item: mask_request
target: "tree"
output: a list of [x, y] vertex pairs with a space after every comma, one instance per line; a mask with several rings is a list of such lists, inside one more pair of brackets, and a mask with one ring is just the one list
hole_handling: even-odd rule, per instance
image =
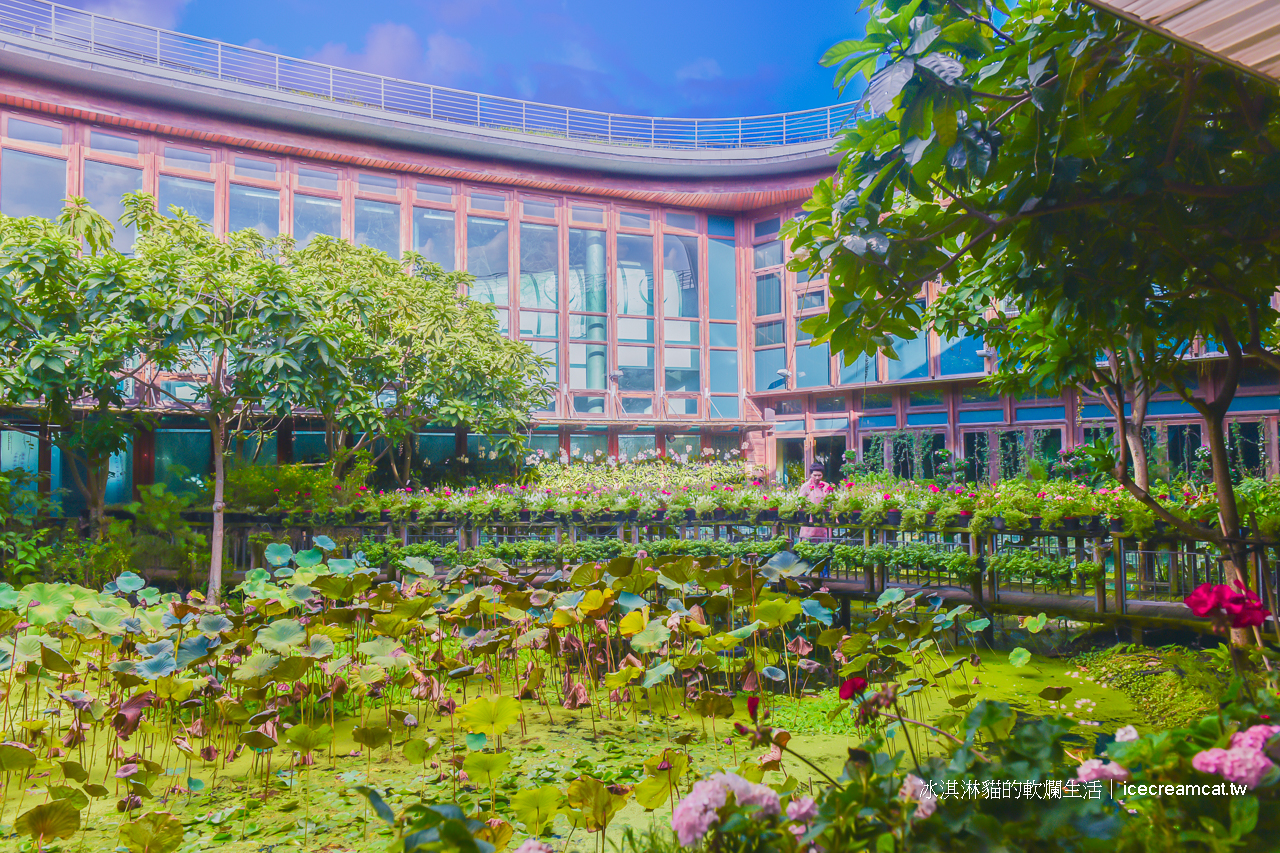
[[[249, 228], [218, 239], [202, 222], [177, 208], [171, 218], [156, 212], [154, 199], [141, 192], [125, 196], [126, 211], [123, 221], [138, 228], [135, 298], [147, 307], [151, 335], [140, 345], [138, 366], [125, 372], [146, 388], [152, 404], [198, 416], [209, 425], [213, 453], [212, 524], [208, 595], [215, 602], [221, 592], [225, 534], [225, 491], [228, 455], [237, 437], [253, 429], [257, 419], [284, 414], [295, 390], [303, 384], [310, 365], [298, 354], [316, 351], [333, 343], [314, 338], [318, 330], [307, 323], [322, 307], [296, 292], [286, 268], [275, 260], [273, 244]], [[180, 394], [179, 382], [188, 390]]]
[[[291, 270], [300, 295], [324, 307], [307, 322], [314, 351], [294, 349], [313, 367], [298, 390], [296, 405], [318, 412], [324, 421], [327, 448], [336, 470], [347, 456], [347, 447], [371, 450], [376, 461], [385, 459], [402, 488], [410, 481], [419, 432], [426, 427], [465, 427], [488, 438], [499, 453], [516, 457], [521, 447], [521, 431], [546, 398], [545, 365], [526, 344], [510, 340], [500, 332], [493, 309], [462, 294], [472, 277], [465, 273], [450, 273], [412, 253], [400, 262], [377, 250], [319, 236], [303, 249], [285, 251], [284, 262]], [[336, 350], [320, 343], [337, 342]]]
[[[1248, 583], [1223, 421], [1247, 356], [1280, 369], [1275, 297], [1280, 237], [1270, 212], [1280, 189], [1280, 113], [1275, 87], [1079, 3], [1038, 0], [1008, 8], [999, 0], [881, 0], [871, 8], [866, 37], [839, 43], [824, 56], [842, 88], [861, 75], [869, 78], [864, 99], [873, 114], [847, 130], [834, 148], [843, 156], [835, 177], [817, 185], [806, 218], [785, 230], [799, 256], [792, 267], [829, 276], [829, 314], [808, 324], [816, 339], [849, 354], [891, 351], [894, 338], [911, 339], [934, 323], [942, 334], [982, 331], [1002, 348], [999, 372], [1009, 382], [1020, 372], [1098, 383], [1123, 415], [1127, 402], [1164, 383], [1203, 415], [1221, 512], [1212, 540], [1225, 554], [1231, 579]], [[1119, 417], [1113, 473], [1126, 489], [1168, 523], [1204, 538], [1167, 512], [1133, 474], [1132, 418]], [[1192, 343], [1213, 339], [1224, 354], [1215, 396], [1187, 385], [1184, 360]], [[946, 292], [926, 313], [917, 308], [921, 287], [938, 281]], [[1109, 366], [1094, 372], [1101, 354]]]
[[[109, 460], [128, 446], [129, 436], [148, 418], [121, 380], [146, 330], [146, 316], [126, 297], [132, 262], [111, 248], [112, 224], [87, 206], [85, 199], [71, 198], [56, 222], [33, 217], [18, 219], [0, 217], [0, 387], [6, 408], [4, 428], [49, 441], [68, 457], [71, 478], [89, 506], [91, 535], [102, 536]], [[44, 429], [30, 427], [35, 419]]]

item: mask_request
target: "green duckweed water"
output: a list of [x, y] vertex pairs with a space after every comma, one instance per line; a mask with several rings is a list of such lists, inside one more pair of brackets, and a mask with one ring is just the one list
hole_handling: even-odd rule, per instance
[[[189, 774], [204, 785], [199, 793], [186, 793], [187, 767], [175, 749], [167, 753], [171, 775], [155, 779], [141, 811], [171, 811], [185, 824], [184, 851], [217, 850], [229, 853], [291, 849], [368, 851], [382, 848], [390, 837], [385, 825], [372, 816], [354, 786], [366, 783], [379, 790], [396, 812], [425, 793], [431, 801], [450, 801], [454, 783], [441, 778], [452, 744], [465, 756], [462, 734], [427, 711], [416, 731], [397, 728], [393, 746], [367, 753], [352, 741], [353, 720], [339, 721], [332, 753], [321, 750], [310, 768], [289, 768], [291, 754], [279, 747], [272, 754], [269, 774], [265, 755], [243, 754], [224, 769], [195, 759]], [[620, 720], [596, 720], [594, 731], [588, 710], [550, 709], [525, 702], [525, 731], [513, 726], [503, 744], [513, 759], [496, 786], [500, 813], [508, 797], [520, 789], [549, 784], [561, 787], [584, 772], [610, 783], [633, 785], [644, 777], [642, 761], [683, 739], [694, 771], [701, 775], [761, 760], [765, 751], [736, 736], [726, 743], [734, 721], [746, 721], [745, 700], [739, 698], [734, 720], [707, 721], [677, 704], [665, 720], [641, 710]], [[964, 714], [977, 700], [992, 699], [1010, 702], [1021, 714], [1064, 714], [1078, 721], [1076, 733], [1091, 753], [1094, 738], [1130, 723], [1142, 727], [1145, 721], [1123, 690], [1106, 684], [1088, 664], [1036, 656], [1022, 668], [1011, 666], [1007, 653], [986, 651], [976, 669], [969, 665], [899, 702], [902, 715], [933, 724], [948, 714]], [[766, 699], [771, 723], [794, 733], [790, 747], [833, 776], [838, 775], [848, 749], [863, 739], [833, 689], [798, 698]], [[112, 851], [118, 846], [118, 827], [126, 818], [115, 809], [125, 789], [104, 753], [107, 738], [100, 737], [97, 753], [86, 750], [83, 763], [111, 795], [92, 802], [82, 832], [44, 850]], [[9, 784], [0, 823], [8, 833], [17, 814], [46, 800], [48, 788], [63, 782], [56, 766], [29, 780], [24, 790]], [[647, 814], [633, 799], [617, 816], [607, 832], [610, 839], [620, 839], [624, 828], [669, 825], [670, 805]], [[410, 735], [439, 737], [444, 744], [426, 773], [406, 760], [399, 746]], [[793, 774], [801, 785], [820, 784], [820, 773], [797, 760], [784, 756], [780, 771], [770, 771], [765, 778], [776, 783]], [[471, 811], [487, 807], [488, 789], [465, 785], [458, 790], [462, 804]], [[599, 839], [580, 830], [572, 834], [568, 850], [596, 850]], [[909, 726], [914, 746], [925, 752], [936, 749], [931, 733]], [[1037, 695], [1046, 685], [1072, 688], [1060, 703], [1049, 703]], [[566, 817], [555, 819], [553, 845], [561, 847], [572, 833]], [[2, 851], [33, 850], [28, 841], [11, 835], [0, 843]], [[157, 740], [154, 755], [163, 752], [162, 732], [133, 736]], [[897, 730], [891, 744], [906, 752], [906, 733]], [[972, 695], [959, 709], [952, 709], [949, 699]]]

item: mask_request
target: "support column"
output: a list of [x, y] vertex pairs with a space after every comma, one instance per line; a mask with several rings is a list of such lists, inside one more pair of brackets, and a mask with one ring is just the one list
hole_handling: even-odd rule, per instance
[[277, 449], [277, 462], [282, 465], [294, 462], [293, 451], [293, 440], [294, 430], [292, 421], [283, 421], [276, 431]]
[[583, 231], [586, 240], [584, 280], [585, 301], [584, 310], [598, 313], [586, 318], [586, 341], [600, 341], [599, 344], [586, 344], [586, 388], [600, 391], [599, 403], [593, 403], [588, 410], [591, 414], [603, 414], [608, 371], [607, 320], [607, 287], [605, 241], [606, 234], [602, 231]]
[[133, 444], [133, 475], [134, 497], [137, 498], [139, 486], [152, 485], [155, 481], [155, 459], [156, 449], [155, 430], [148, 428], [142, 428], [135, 433]]
[[52, 474], [52, 450], [50, 427], [46, 425], [40, 428], [37, 456], [38, 477], [37, 482], [38, 494], [47, 495], [51, 492]]

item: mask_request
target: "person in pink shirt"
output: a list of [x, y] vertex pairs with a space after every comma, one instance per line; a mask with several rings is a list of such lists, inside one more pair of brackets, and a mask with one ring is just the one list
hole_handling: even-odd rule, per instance
[[[822, 476], [824, 472], [823, 466], [819, 464], [810, 465], [808, 478], [798, 491], [800, 495], [806, 497], [814, 504], [820, 506], [826, 497], [833, 489], [831, 485], [823, 481]], [[801, 527], [800, 538], [809, 541], [824, 542], [830, 540], [830, 530], [824, 527]]]

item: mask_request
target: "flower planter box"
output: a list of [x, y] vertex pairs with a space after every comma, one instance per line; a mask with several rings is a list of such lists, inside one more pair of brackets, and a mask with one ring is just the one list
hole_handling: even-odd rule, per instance
[[1002, 532], [1007, 530], [1007, 524], [1003, 516], [996, 516], [992, 518], [991, 524], [993, 529], [998, 532]]
[[1033, 531], [1038, 531], [1042, 529], [1042, 518], [1038, 516], [1033, 516], [1029, 518], [1029, 529]]
[[777, 509], [763, 509], [765, 510], [760, 510], [757, 516], [758, 520], [762, 522], [774, 522], [779, 520], [779, 513]]
[[1064, 517], [1061, 521], [1060, 527], [1065, 530], [1080, 530], [1080, 519], [1076, 517]]
[[696, 520], [697, 514], [695, 510], [691, 509], [684, 509], [684, 516], [685, 520], [691, 522]]
[[518, 514], [518, 518], [520, 522], [531, 522], [531, 512], [526, 510], [521, 510]]
[[1113, 518], [1109, 522], [1109, 529], [1111, 533], [1120, 533], [1124, 532], [1124, 523], [1123, 519]]
[[886, 525], [895, 527], [900, 525], [902, 516], [901, 510], [889, 510], [885, 512], [885, 523]]
[[712, 515], [713, 519], [717, 521], [721, 521], [725, 520], [727, 513], [723, 508], [718, 508], [713, 511]]

